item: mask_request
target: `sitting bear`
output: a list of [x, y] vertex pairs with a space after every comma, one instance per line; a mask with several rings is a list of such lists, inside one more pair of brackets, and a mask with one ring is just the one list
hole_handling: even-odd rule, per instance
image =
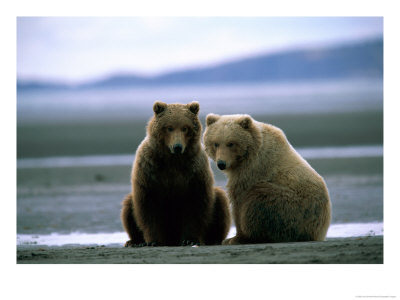
[[237, 232], [235, 237], [225, 240], [222, 244], [265, 243], [304, 241], [321, 241], [325, 239], [331, 217], [331, 205], [327, 187], [323, 179], [295, 150], [290, 144], [282, 130], [274, 126], [256, 121], [247, 115], [229, 115], [221, 116], [210, 113], [206, 118], [206, 129], [204, 135], [205, 151], [217, 164], [218, 168], [224, 172], [228, 179], [227, 188], [233, 211], [233, 216]]
[[132, 192], [124, 198], [121, 215], [122, 223], [130, 239], [125, 246], [140, 244], [163, 246], [173, 246], [193, 244], [209, 245], [214, 244], [220, 244], [227, 236], [231, 221], [227, 196], [221, 188], [213, 187], [214, 179], [208, 158], [200, 142], [202, 127], [198, 117], [199, 105], [196, 101], [186, 105], [182, 104], [168, 104], [161, 102], [155, 102], [153, 106], [154, 115], [150, 120], [147, 127], [147, 136], [138, 147], [131, 175]]

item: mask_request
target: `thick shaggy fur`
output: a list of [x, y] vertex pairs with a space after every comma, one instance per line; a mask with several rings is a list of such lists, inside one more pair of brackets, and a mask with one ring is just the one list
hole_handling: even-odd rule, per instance
[[174, 246], [189, 242], [204, 244], [220, 244], [227, 234], [231, 223], [228, 205], [228, 200], [224, 191], [213, 187], [214, 181], [208, 158], [200, 143], [201, 125], [198, 117], [199, 105], [196, 101], [186, 105], [180, 104], [168, 104], [157, 102], [153, 105], [154, 115], [148, 124], [146, 137], [137, 150], [132, 172], [132, 192], [124, 198], [121, 216], [123, 225], [131, 240], [127, 244], [152, 243], [159, 245]]
[[223, 242], [225, 244], [306, 241], [320, 241], [325, 239], [331, 217], [331, 205], [327, 187], [323, 179], [295, 150], [290, 144], [282, 130], [274, 126], [256, 121], [247, 115], [232, 115], [220, 116], [211, 114], [206, 117], [207, 128], [204, 134], [204, 141], [207, 153], [218, 165], [228, 177], [227, 189], [233, 210], [233, 215], [237, 232], [236, 236]]

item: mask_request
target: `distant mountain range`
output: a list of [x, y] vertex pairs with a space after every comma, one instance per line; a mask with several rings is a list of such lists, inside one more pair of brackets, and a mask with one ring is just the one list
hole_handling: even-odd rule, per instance
[[[73, 88], [123, 87], [157, 85], [213, 84], [222, 83], [302, 80], [315, 79], [327, 79], [357, 77], [383, 77], [383, 38], [360, 42], [323, 48], [316, 48], [288, 51], [272, 54], [267, 54], [238, 60], [208, 67], [195, 68], [179, 71], [175, 71], [152, 77], [143, 77], [132, 75], [115, 75], [98, 81], [83, 83]], [[69, 85], [17, 80], [17, 89], [50, 89], [71, 88]]]

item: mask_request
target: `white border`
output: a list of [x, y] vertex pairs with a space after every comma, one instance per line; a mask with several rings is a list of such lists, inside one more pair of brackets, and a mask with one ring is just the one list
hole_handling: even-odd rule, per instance
[[[13, 1], [1, 10], [0, 26], [2, 43], [0, 56], [2, 93], [1, 136], [4, 141], [2, 147], [2, 166], [1, 183], [6, 189], [1, 201], [2, 254], [1, 260], [3, 279], [3, 294], [9, 297], [41, 299], [108, 298], [135, 298], [144, 297], [152, 299], [171, 297], [175, 299], [191, 298], [255, 299], [351, 299], [364, 295], [393, 295], [400, 297], [397, 280], [399, 256], [398, 235], [398, 196], [396, 192], [398, 160], [397, 156], [398, 116], [399, 55], [398, 36], [398, 7], [396, 1], [347, 0], [325, 1], [274, 1], [273, 5], [266, 1], [212, 1], [208, 0], [202, 1], [118, 1], [28, 1]], [[64, 15], [99, 16], [138, 15], [171, 16], [185, 15], [194, 16], [217, 16], [221, 15], [242, 16], [262, 15], [280, 16], [384, 16], [385, 36], [385, 179], [385, 248], [384, 265], [340, 265], [326, 266], [322, 265], [300, 266], [283, 265], [171, 266], [135, 266], [29, 266], [15, 265], [15, 160], [15, 96], [16, 60], [15, 17], [24, 15]]]

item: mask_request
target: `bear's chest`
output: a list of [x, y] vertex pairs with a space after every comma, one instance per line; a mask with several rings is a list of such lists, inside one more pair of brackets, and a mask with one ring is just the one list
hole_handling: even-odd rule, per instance
[[190, 187], [193, 181], [196, 176], [192, 170], [185, 168], [180, 168], [177, 167], [173, 168], [158, 168], [154, 170], [148, 174], [149, 178], [149, 183], [164, 193], [170, 194], [175, 193], [175, 194], [184, 193], [190, 190]]

